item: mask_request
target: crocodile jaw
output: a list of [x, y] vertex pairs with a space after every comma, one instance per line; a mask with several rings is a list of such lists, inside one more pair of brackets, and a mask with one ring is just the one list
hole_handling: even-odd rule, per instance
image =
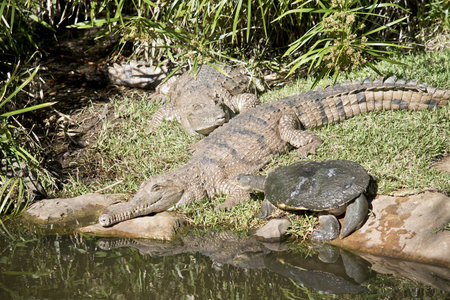
[[164, 184], [160, 184], [156, 183], [152, 180], [151, 180], [142, 184], [140, 189], [136, 195], [128, 202], [111, 206], [107, 211], [99, 217], [99, 224], [105, 227], [140, 216], [147, 215], [151, 213], [163, 211], [168, 209], [175, 205], [181, 198], [184, 192], [184, 189], [174, 185], [172, 181], [165, 182]]

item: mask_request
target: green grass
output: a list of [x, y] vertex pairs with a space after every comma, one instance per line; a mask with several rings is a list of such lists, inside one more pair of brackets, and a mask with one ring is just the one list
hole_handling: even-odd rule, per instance
[[254, 217], [260, 212], [261, 200], [247, 201], [233, 208], [227, 212], [217, 209], [217, 206], [224, 202], [226, 198], [226, 195], [219, 195], [215, 199], [209, 200], [194, 202], [184, 207], [180, 207], [178, 210], [185, 214], [189, 223], [195, 226], [210, 227], [228, 227], [234, 230], [241, 231], [245, 231], [259, 226], [265, 222]]
[[[407, 194], [430, 190], [448, 193], [450, 189], [450, 174], [439, 171], [431, 167], [435, 159], [450, 153], [450, 109], [447, 107], [442, 109], [416, 112], [406, 111], [380, 111], [361, 115], [341, 123], [329, 125], [314, 131], [325, 141], [315, 154], [308, 157], [315, 160], [344, 159], [356, 161], [365, 167], [371, 175], [377, 178], [377, 194]], [[105, 125], [96, 145], [90, 149], [92, 160], [97, 161], [96, 168], [102, 179], [87, 186], [76, 181], [66, 186], [66, 191], [73, 195], [98, 190], [121, 180], [124, 182], [108, 189], [106, 192], [135, 194], [141, 182], [156, 174], [168, 171], [185, 163], [189, 157], [189, 147], [199, 139], [187, 135], [179, 124], [167, 122], [152, 134], [148, 133], [146, 129], [153, 114], [160, 105], [150, 103], [148, 97], [138, 96], [117, 97], [112, 99], [115, 109], [116, 119]], [[260, 226], [263, 222], [255, 217], [259, 210], [261, 198], [242, 203], [229, 212], [221, 212], [215, 209], [225, 198], [221, 196], [215, 199], [196, 202], [180, 209], [194, 226], [226, 226], [238, 230], [246, 230]], [[395, 75], [425, 82], [438, 86], [450, 86], [450, 50], [444, 52], [405, 56], [395, 58], [413, 67], [392, 66], [384, 62], [376, 66], [387, 76]], [[262, 102], [268, 102], [309, 89], [315, 78], [300, 79], [290, 86], [268, 92], [261, 96]], [[294, 225], [290, 233], [304, 240], [317, 223], [317, 218], [309, 214], [290, 215]], [[265, 174], [278, 166], [287, 165], [303, 159], [295, 150], [274, 159], [260, 173]], [[353, 78], [378, 77], [370, 68], [354, 71]], [[322, 84], [328, 85], [331, 80]]]
[[195, 143], [200, 138], [188, 136], [179, 124], [166, 122], [155, 132], [149, 133], [147, 129], [151, 117], [160, 105], [151, 103], [145, 95], [139, 94], [132, 94], [125, 96], [114, 96], [111, 101], [115, 109], [114, 119], [106, 121], [99, 135], [96, 145], [90, 148], [85, 162], [94, 166], [93, 173], [95, 173], [96, 180], [87, 186], [81, 180], [74, 178], [65, 187], [63, 194], [72, 196], [95, 191], [106, 187], [123, 180], [123, 183], [110, 188], [105, 192], [112, 193], [123, 193], [131, 195], [137, 191], [141, 182], [156, 174], [162, 173], [179, 166], [189, 159], [189, 146]]

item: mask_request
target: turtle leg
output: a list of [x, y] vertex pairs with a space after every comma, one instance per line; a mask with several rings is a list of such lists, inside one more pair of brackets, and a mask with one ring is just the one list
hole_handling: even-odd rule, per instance
[[312, 240], [315, 241], [329, 241], [334, 239], [338, 237], [340, 228], [340, 224], [336, 217], [333, 215], [326, 214], [328, 215], [320, 215], [319, 218], [320, 225], [319, 229], [315, 230], [312, 235]]
[[367, 215], [368, 211], [368, 202], [366, 198], [362, 192], [361, 195], [357, 198], [349, 205], [347, 207], [345, 215], [343, 222], [343, 228], [340, 237], [342, 239], [361, 227]]
[[266, 199], [262, 202], [261, 207], [261, 211], [257, 216], [257, 218], [262, 219], [264, 219], [270, 216], [275, 211], [277, 207], [271, 203], [271, 202]]

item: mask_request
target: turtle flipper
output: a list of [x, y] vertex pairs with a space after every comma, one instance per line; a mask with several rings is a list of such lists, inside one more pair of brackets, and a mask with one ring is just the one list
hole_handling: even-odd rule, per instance
[[344, 220], [343, 221], [343, 228], [340, 237], [342, 239], [361, 227], [367, 215], [368, 211], [368, 202], [366, 198], [362, 192], [361, 195], [357, 198], [350, 204], [347, 207]]
[[340, 228], [340, 226], [339, 222], [334, 215], [321, 215], [319, 216], [320, 228], [314, 231], [311, 238], [314, 241], [329, 241], [334, 239], [338, 237]]

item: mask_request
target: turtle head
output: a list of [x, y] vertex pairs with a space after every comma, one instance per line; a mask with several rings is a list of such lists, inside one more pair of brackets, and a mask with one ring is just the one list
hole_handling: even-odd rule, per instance
[[267, 176], [256, 175], [244, 174], [240, 174], [234, 178], [235, 180], [236, 185], [247, 191], [255, 191], [264, 192], [264, 188], [266, 177]]

